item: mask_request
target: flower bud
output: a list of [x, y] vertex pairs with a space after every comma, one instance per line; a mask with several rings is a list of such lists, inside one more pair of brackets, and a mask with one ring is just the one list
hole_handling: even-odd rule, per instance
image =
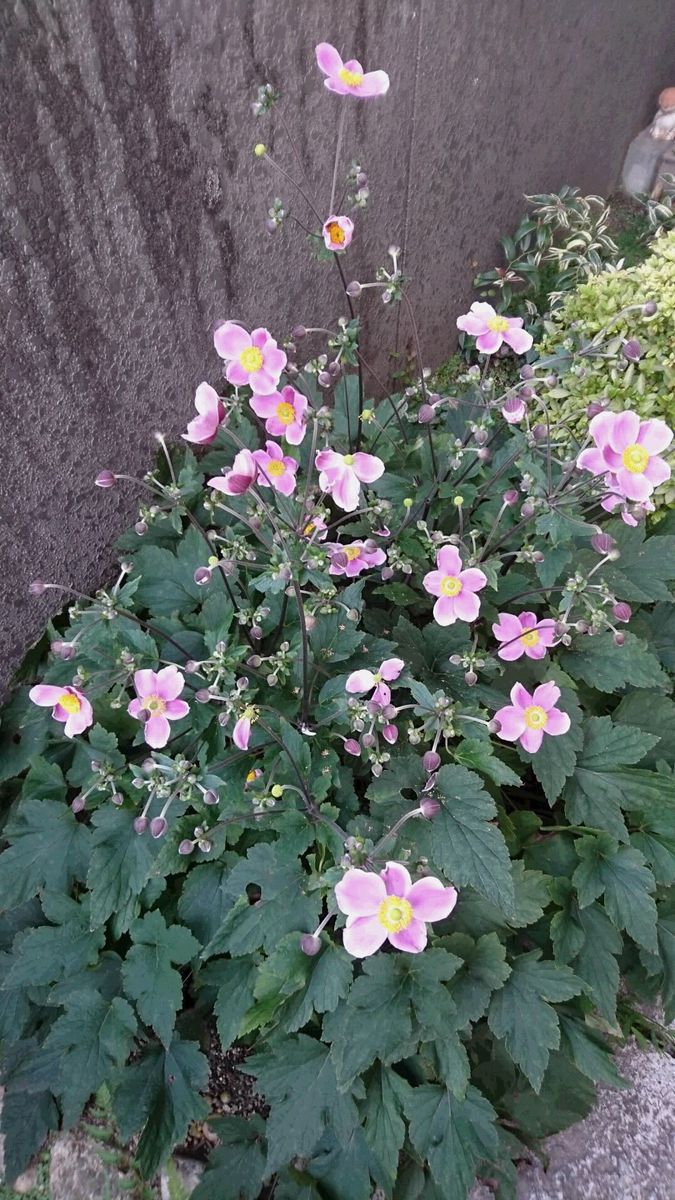
[[362, 290], [362, 286], [359, 281], [354, 280], [347, 285], [346, 292], [347, 295], [352, 298], [356, 298], [360, 297]]
[[516, 504], [519, 498], [519, 492], [515, 489], [509, 489], [503, 493], [502, 498], [503, 503], [510, 507]]
[[116, 480], [116, 478], [112, 471], [106, 469], [98, 473], [94, 481], [96, 486], [104, 489], [114, 487]]
[[203, 795], [203, 800], [205, 804], [210, 805], [215, 805], [219, 803], [219, 798], [217, 793], [212, 789], [207, 789]]
[[476, 456], [479, 461], [483, 463], [487, 463], [491, 461], [492, 457], [492, 452], [486, 447], [481, 447], [477, 452]]
[[77, 814], [82, 811], [85, 807], [86, 802], [84, 796], [80, 794], [73, 799], [70, 806], [73, 813]]
[[583, 620], [578, 620], [574, 626], [577, 632], [584, 634], [588, 633], [590, 627], [587, 621]]
[[616, 647], [622, 647], [625, 642], [625, 634], [622, 632], [616, 632], [613, 637], [613, 642]]
[[34, 596], [41, 596], [47, 588], [47, 586], [42, 580], [36, 579], [31, 582], [28, 589], [30, 594]]
[[256, 157], [261, 157], [265, 155], [266, 151], [266, 146], [262, 143], [257, 143], [254, 147], [253, 152]]
[[473, 686], [476, 684], [478, 677], [476, 673], [472, 670], [468, 670], [465, 674], [464, 679], [468, 686]]
[[331, 386], [332, 382], [332, 378], [328, 371], [320, 371], [317, 376], [317, 380], [318, 384], [322, 387], [327, 387]]
[[425, 796], [421, 800], [419, 808], [422, 814], [426, 819], [431, 820], [439, 813], [441, 806], [438, 801], [429, 796]]
[[523, 519], [530, 519], [534, 514], [535, 509], [533, 505], [530, 501], [526, 501], [521, 508], [521, 515]]
[[558, 378], [555, 373], [551, 373], [546, 376], [544, 382], [547, 387], [552, 388], [556, 386], [558, 382]]
[[490, 734], [494, 734], [498, 732], [501, 726], [499, 721], [493, 717], [487, 724], [487, 729]]
[[367, 748], [373, 748], [376, 744], [376, 737], [372, 734], [368, 733], [363, 735], [362, 742], [363, 746]]
[[210, 582], [213, 573], [209, 567], [199, 566], [194, 572], [193, 578], [196, 585], [202, 586]]
[[383, 727], [382, 733], [385, 740], [390, 744], [395, 744], [398, 738], [398, 728], [393, 724], [388, 724]]
[[597, 533], [591, 539], [591, 545], [599, 554], [604, 555], [608, 554], [611, 550], [615, 548], [616, 544], [615, 540], [608, 533]]
[[341, 364], [337, 361], [333, 361], [328, 364], [327, 370], [329, 374], [333, 379], [337, 378], [341, 375], [342, 371]]
[[196, 703], [204, 704], [209, 702], [211, 698], [211, 694], [208, 688], [203, 688], [196, 691], [194, 695], [194, 699]]
[[622, 349], [623, 356], [630, 362], [639, 362], [642, 355], [642, 350], [640, 342], [636, 338], [631, 338], [624, 342]]
[[317, 955], [321, 949], [321, 942], [320, 938], [313, 934], [303, 934], [300, 939], [300, 948], [304, 954], [311, 957]]
[[440, 755], [435, 750], [428, 750], [423, 757], [423, 764], [425, 771], [429, 774], [435, 771], [440, 767], [441, 761]]
[[350, 738], [344, 741], [344, 748], [346, 752], [355, 757], [360, 757], [361, 753], [361, 747], [359, 743], [356, 739]]
[[51, 651], [58, 657], [66, 661], [72, 659], [76, 652], [76, 648], [74, 644], [70, 642], [61, 640], [55, 640], [50, 647]]
[[427, 424], [434, 420], [436, 413], [435, 407], [431, 404], [426, 403], [421, 406], [418, 415], [418, 422], [422, 424]]
[[642, 315], [646, 317], [650, 317], [654, 315], [657, 311], [657, 304], [653, 301], [647, 301], [642, 307]]
[[548, 436], [547, 426], [542, 423], [537, 423], [532, 429], [532, 435], [536, 441], [544, 441]]
[[292, 336], [295, 341], [301, 340], [307, 336], [307, 329], [302, 325], [296, 325], [292, 330]]
[[150, 830], [151, 836], [155, 839], [159, 839], [166, 833], [168, 826], [168, 821], [163, 817], [159, 816], [152, 819], [150, 823]]
[[194, 846], [193, 842], [189, 839], [185, 839], [180, 842], [178, 849], [178, 853], [183, 856], [191, 854], [193, 850]]
[[457, 666], [461, 665], [462, 660], [462, 656], [458, 654], [454, 654], [449, 657], [449, 661], [453, 666]]
[[262, 660], [259, 655], [251, 655], [246, 661], [246, 665], [250, 666], [251, 668], [256, 669], [261, 666]]
[[148, 527], [146, 521], [138, 521], [134, 526], [134, 530], [138, 536], [142, 536], [147, 533]]
[[632, 615], [632, 611], [631, 607], [628, 603], [619, 601], [613, 605], [612, 610], [615, 619], [625, 623], [630, 621]]
[[144, 816], [138, 816], [133, 823], [133, 827], [136, 833], [140, 835], [144, 833], [147, 829], [149, 824], [148, 818]]

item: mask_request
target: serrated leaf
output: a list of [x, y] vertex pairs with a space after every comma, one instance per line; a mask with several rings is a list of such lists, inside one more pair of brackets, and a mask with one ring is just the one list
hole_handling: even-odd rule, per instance
[[578, 1070], [566, 1055], [558, 1051], [552, 1051], [542, 1086], [538, 1092], [526, 1085], [520, 1078], [513, 1092], [505, 1096], [502, 1102], [508, 1105], [508, 1110], [522, 1135], [532, 1138], [546, 1137], [568, 1127], [587, 1115], [597, 1100], [596, 1089], [592, 1082]]
[[615, 1064], [614, 1056], [602, 1034], [592, 1029], [582, 1021], [560, 1013], [560, 1024], [563, 1042], [563, 1048], [567, 1050], [578, 1069], [591, 1080], [611, 1086], [622, 1088], [630, 1087], [631, 1083], [621, 1075]]
[[[630, 835], [631, 845], [641, 853], [652, 870], [658, 883], [668, 886], [675, 883], [675, 795], [641, 811], [633, 813], [631, 817], [632, 824], [637, 827]], [[675, 780], [671, 778], [671, 788], [675, 794]]]
[[334, 1136], [331, 1129], [326, 1130], [306, 1168], [307, 1173], [320, 1182], [320, 1196], [337, 1197], [341, 1192], [352, 1200], [371, 1200], [372, 1192], [371, 1178], [378, 1179], [379, 1164], [369, 1147], [360, 1125], [355, 1125], [344, 1143]]
[[239, 856], [227, 853], [220, 861], [200, 864], [191, 869], [184, 882], [178, 903], [178, 915], [203, 945], [207, 945], [214, 937], [221, 925], [226, 914], [233, 906], [237, 893], [230, 889], [229, 883], [232, 867], [238, 861]]
[[[205, 956], [225, 952], [236, 956], [249, 953], [261, 947], [271, 952], [282, 937], [291, 932], [310, 932], [317, 926], [321, 901], [318, 893], [307, 895], [304, 890], [307, 877], [301, 865], [296, 861], [284, 861], [269, 843], [260, 843], [248, 851], [246, 859], [241, 859], [229, 874], [228, 889], [240, 898], [226, 916], [219, 930], [204, 951]], [[261, 898], [254, 904], [249, 903], [246, 891], [249, 884], [257, 884], [261, 890]]]
[[64, 801], [66, 794], [66, 785], [61, 768], [55, 762], [50, 762], [43, 758], [37, 758], [32, 764], [23, 782], [21, 794], [24, 801]]
[[504, 1041], [509, 1054], [527, 1077], [536, 1092], [540, 1089], [548, 1062], [550, 1050], [559, 1048], [560, 1036], [557, 1012], [548, 1001], [568, 1000], [582, 990], [582, 983], [568, 967], [541, 960], [541, 951], [534, 951], [514, 959], [511, 974], [502, 989], [493, 996], [488, 1013], [488, 1024], [493, 1033]]
[[584, 744], [572, 778], [565, 787], [565, 808], [568, 819], [575, 824], [602, 828], [620, 841], [628, 842], [628, 834], [620, 807], [630, 809], [668, 794], [667, 782], [653, 773], [630, 767], [656, 746], [657, 738], [639, 729], [624, 725], [615, 725], [609, 717], [589, 717], [584, 724]]
[[387, 1188], [392, 1188], [396, 1178], [399, 1155], [403, 1145], [406, 1127], [402, 1115], [404, 1104], [410, 1090], [410, 1085], [390, 1068], [377, 1064], [368, 1080], [362, 1114], [364, 1135], [373, 1153], [379, 1161]]
[[500, 831], [492, 822], [496, 814], [496, 806], [478, 776], [462, 767], [444, 766], [438, 773], [436, 786], [441, 809], [432, 822], [416, 829], [418, 849], [457, 887], [469, 884], [506, 913], [511, 915], [514, 910], [514, 897], [508, 849]]
[[210, 1154], [206, 1172], [192, 1194], [192, 1200], [257, 1200], [265, 1175], [265, 1124], [261, 1117], [255, 1114], [249, 1118], [232, 1116], [209, 1122], [219, 1138], [219, 1146]]
[[323, 1013], [334, 1011], [340, 1000], [346, 998], [353, 978], [353, 966], [351, 958], [341, 946], [327, 938], [320, 954], [309, 959], [309, 969], [307, 981], [302, 993], [293, 997], [284, 1016], [284, 1027], [290, 1032], [294, 1032], [302, 1028], [312, 1017], [314, 1012]]
[[23, 931], [17, 935], [13, 947], [11, 965], [2, 987], [17, 988], [52, 983], [68, 977], [95, 962], [105, 940], [104, 931], [90, 929], [90, 906], [88, 895], [79, 903], [60, 893], [43, 893], [42, 906], [46, 917], [52, 923]]
[[585, 636], [578, 648], [561, 652], [560, 659], [561, 667], [575, 679], [583, 680], [588, 686], [604, 692], [617, 692], [628, 684], [635, 688], [653, 688], [657, 686], [670, 691], [670, 683], [657, 658], [649, 649], [647, 644], [627, 630], [624, 634], [624, 644], [620, 647], [615, 646], [612, 632], [601, 633], [591, 638]]
[[667, 584], [675, 578], [675, 536], [658, 536], [645, 537], [646, 530], [643, 523], [631, 529], [621, 522], [612, 522], [611, 531], [621, 555], [615, 562], [604, 564], [603, 574], [608, 587], [623, 600], [648, 603], [656, 600], [670, 601], [670, 592]]
[[175, 1144], [182, 1142], [190, 1123], [205, 1118], [209, 1107], [199, 1092], [205, 1088], [208, 1080], [208, 1062], [195, 1043], [174, 1039], [167, 1050], [156, 1043], [148, 1044], [138, 1059], [125, 1067], [118, 1080], [113, 1096], [113, 1107], [123, 1138], [127, 1141], [133, 1133], [143, 1126], [135, 1157], [145, 1178], [153, 1175]]
[[513, 861], [511, 870], [514, 887], [515, 905], [515, 915], [509, 918], [509, 925], [514, 928], [524, 928], [537, 922], [550, 901], [548, 885], [548, 877], [540, 871], [526, 869], [525, 865], [521, 860]]
[[457, 1099], [446, 1089], [434, 1084], [427, 1084], [412, 1089], [406, 1104], [410, 1136], [413, 1145], [422, 1159], [427, 1161], [434, 1179], [443, 1192], [444, 1200], [465, 1200], [479, 1165], [483, 1160], [491, 1160], [498, 1153], [498, 1137], [495, 1123], [496, 1113], [485, 1097], [475, 1087], [470, 1087], [464, 1099]]
[[62, 1057], [62, 1069], [58, 1090], [61, 1097], [65, 1124], [69, 1125], [78, 1120], [87, 1100], [125, 1061], [130, 1051], [136, 1030], [136, 1020], [130, 1005], [122, 998], [116, 997], [109, 1001], [92, 991], [81, 991], [72, 996], [63, 1015], [58, 1018], [51, 1029], [45, 1043], [47, 1049], [60, 1050]]
[[511, 972], [511, 968], [506, 962], [506, 949], [496, 933], [487, 933], [475, 940], [459, 932], [444, 939], [443, 943], [454, 955], [462, 960], [462, 965], [450, 984], [451, 995], [457, 1009], [455, 1021], [456, 1028], [463, 1031], [469, 1023], [477, 1022], [486, 1012], [492, 993], [502, 987]]
[[659, 913], [657, 929], [658, 945], [663, 971], [662, 995], [664, 1007], [665, 1020], [669, 1023], [675, 1020], [675, 905], [671, 902], [663, 906]]
[[54, 800], [33, 799], [23, 799], [16, 814], [5, 826], [4, 837], [11, 843], [0, 856], [0, 910], [5, 911], [21, 904], [35, 895], [42, 888], [57, 892], [68, 892], [73, 879], [84, 880], [87, 871], [91, 835], [86, 826], [78, 823], [71, 811], [64, 803]]
[[25, 1170], [30, 1161], [41, 1147], [50, 1131], [59, 1127], [59, 1112], [55, 1101], [49, 1090], [31, 1094], [9, 1090], [4, 1094], [0, 1127], [4, 1136], [4, 1181], [10, 1185]]
[[453, 750], [454, 758], [458, 764], [485, 775], [499, 786], [517, 786], [522, 782], [519, 776], [496, 755], [491, 742], [487, 740], [473, 739], [463, 739]]
[[130, 933], [133, 943], [122, 966], [122, 975], [126, 994], [134, 1000], [141, 1019], [153, 1028], [166, 1048], [171, 1042], [176, 1013], [181, 1006], [183, 991], [182, 977], [171, 964], [185, 964], [199, 953], [200, 945], [187, 928], [175, 924], [167, 927], [165, 920], [159, 912], [153, 910], [131, 924]]
[[119, 934], [126, 932], [139, 907], [139, 895], [149, 880], [158, 844], [148, 837], [139, 836], [133, 828], [134, 812], [111, 807], [103, 807], [92, 813], [93, 834], [91, 846], [91, 858], [87, 881], [91, 896], [91, 922], [93, 928], [103, 925], [111, 915], [115, 914], [115, 925]]
[[632, 848], [620, 847], [609, 834], [595, 836], [586, 836], [577, 840], [575, 847], [580, 862], [572, 877], [582, 909], [604, 894], [604, 904], [610, 918], [618, 928], [625, 929], [638, 944], [651, 951], [657, 951], [656, 928], [656, 905], [651, 894], [655, 889], [654, 876], [645, 865], [642, 855]]
[[[159, 616], [170, 616], [176, 612], [191, 613], [204, 599], [204, 586], [194, 583], [194, 573], [198, 566], [203, 566], [209, 552], [207, 547], [197, 531], [191, 526], [177, 544], [176, 553], [168, 549], [153, 545], [142, 546], [134, 555], [134, 578], [139, 574], [141, 580], [136, 596], [137, 603]], [[205, 588], [214, 587], [213, 583], [207, 584]]]
[[642, 690], [624, 696], [612, 715], [613, 721], [643, 730], [659, 739], [652, 750], [647, 752], [641, 761], [644, 768], [654, 769], [658, 760], [665, 761], [671, 765], [675, 765], [675, 701], [658, 693], [646, 695]]
[[338, 1092], [333, 1064], [327, 1047], [315, 1039], [300, 1034], [285, 1039], [276, 1046], [248, 1058], [242, 1070], [254, 1077], [258, 1088], [270, 1105], [270, 1112], [267, 1122], [268, 1151], [266, 1169], [268, 1175], [295, 1157], [310, 1157], [328, 1125], [340, 1143], [345, 1143], [358, 1121], [356, 1108], [351, 1097]]
[[[242, 1020], [253, 1002], [253, 990], [256, 973], [256, 964], [247, 958], [234, 960], [217, 960], [207, 967], [209, 982], [218, 982], [219, 988], [214, 1007], [218, 1032], [222, 1049], [226, 1050], [237, 1037]], [[212, 975], [217, 967], [217, 976]]]
[[612, 1024], [616, 1021], [616, 1004], [620, 975], [616, 954], [620, 954], [623, 946], [622, 937], [600, 905], [594, 903], [579, 911], [579, 921], [583, 932], [584, 942], [573, 964], [575, 972], [590, 988], [592, 996], [601, 1014]]

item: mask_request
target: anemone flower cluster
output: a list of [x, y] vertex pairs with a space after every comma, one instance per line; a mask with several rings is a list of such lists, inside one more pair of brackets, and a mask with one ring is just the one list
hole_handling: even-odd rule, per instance
[[214, 334], [214, 344], [216, 351], [226, 362], [225, 373], [227, 381], [236, 386], [249, 385], [255, 395], [268, 395], [275, 392], [288, 358], [265, 328], [254, 329], [250, 334], [236, 322], [227, 321], [217, 327]]
[[388, 862], [379, 875], [356, 868], [349, 869], [335, 888], [335, 896], [339, 909], [347, 918], [343, 934], [343, 945], [353, 957], [366, 957], [378, 951], [387, 940], [396, 949], [410, 953], [421, 953], [428, 941], [427, 924], [447, 918], [457, 903], [457, 890], [429, 875], [413, 883], [407, 868], [398, 862]]
[[624, 522], [633, 526], [637, 520], [627, 511], [624, 501], [630, 501], [651, 507], [650, 500], [655, 488], [670, 479], [671, 469], [661, 454], [669, 448], [674, 433], [664, 421], [656, 419], [641, 420], [637, 413], [629, 410], [619, 413], [604, 411], [595, 415], [590, 422], [589, 431], [595, 446], [583, 450], [577, 460], [578, 468], [589, 471], [593, 476], [603, 476], [604, 485], [609, 493], [601, 503], [608, 512], [621, 507]]
[[265, 420], [265, 431], [274, 437], [284, 437], [292, 446], [301, 444], [305, 436], [308, 406], [308, 399], [289, 384], [280, 391], [276, 391], [268, 395], [253, 395], [250, 400], [251, 407], [258, 417]]

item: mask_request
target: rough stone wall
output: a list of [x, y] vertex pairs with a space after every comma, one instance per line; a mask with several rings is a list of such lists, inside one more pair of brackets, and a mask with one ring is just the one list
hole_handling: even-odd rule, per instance
[[[29, 602], [25, 586], [36, 575], [94, 589], [109, 573], [114, 538], [135, 512], [133, 490], [99, 493], [91, 482], [98, 467], [141, 472], [153, 453], [152, 430], [177, 434], [190, 413], [193, 389], [202, 378], [219, 379], [209, 331], [223, 315], [268, 325], [280, 335], [299, 320], [316, 325], [336, 314], [343, 303], [335, 271], [308, 265], [303, 235], [289, 223], [272, 239], [261, 230], [267, 199], [291, 194], [250, 153], [260, 136], [287, 162], [291, 160], [281, 125], [254, 127], [249, 106], [256, 85], [269, 79], [280, 87], [309, 178], [323, 181], [319, 210], [326, 204], [338, 99], [325, 93], [313, 63], [313, 45], [324, 38], [391, 74], [391, 93], [384, 102], [350, 103], [344, 151], [367, 165], [373, 196], [348, 273], [358, 275], [360, 264], [381, 262], [391, 241], [402, 245], [421, 321], [426, 362], [434, 366], [452, 350], [454, 316], [470, 296], [474, 270], [494, 262], [496, 237], [519, 216], [524, 191], [551, 190], [566, 182], [604, 193], [615, 183], [627, 142], [651, 116], [654, 94], [671, 79], [675, 52], [675, 0], [568, 0], [563, 4], [528, 0], [184, 0], [6, 0], [0, 12], [0, 99], [3, 116], [0, 151], [0, 301], [3, 335], [0, 394], [4, 433], [0, 477], [0, 684], [44, 625], [55, 595]], [[368, 341], [384, 372], [389, 348], [405, 350], [411, 335], [402, 316], [372, 301], [364, 306]]]

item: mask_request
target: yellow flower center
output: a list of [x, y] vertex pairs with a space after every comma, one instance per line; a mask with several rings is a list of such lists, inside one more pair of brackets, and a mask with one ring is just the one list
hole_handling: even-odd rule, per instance
[[348, 466], [352, 466], [354, 462], [354, 455], [348, 454], [343, 456], [343, 463]]
[[244, 370], [250, 373], [258, 372], [262, 367], [264, 361], [262, 352], [259, 348], [251, 346], [246, 348], [241, 352], [239, 361]]
[[143, 698], [142, 704], [144, 709], [148, 711], [153, 715], [160, 715], [165, 711], [166, 703], [162, 698], [157, 695], [150, 695]]
[[246, 780], [247, 783], [252, 783], [257, 779], [258, 775], [258, 771], [254, 768], [247, 773]]
[[411, 904], [404, 898], [392, 895], [381, 902], [379, 906], [377, 916], [380, 923], [389, 933], [397, 933], [408, 927], [413, 919], [413, 912]]
[[364, 77], [363, 73], [351, 71], [344, 67], [339, 70], [338, 75], [339, 79], [348, 87], [358, 87], [363, 83]]
[[507, 331], [509, 327], [508, 321], [504, 316], [496, 315], [487, 320], [487, 324], [489, 329], [494, 332], [503, 333]]
[[326, 228], [331, 242], [340, 245], [344, 244], [345, 240], [345, 232], [336, 220], [327, 224]]
[[534, 730], [544, 729], [548, 720], [548, 714], [543, 707], [537, 705], [533, 705], [525, 708], [523, 715], [527, 727]]
[[75, 714], [79, 712], [81, 708], [81, 700], [75, 695], [69, 692], [65, 692], [60, 695], [58, 703], [68, 714]]
[[462, 590], [462, 582], [458, 577], [447, 575], [442, 578], [440, 586], [441, 594], [446, 597], [456, 597]]
[[631, 444], [622, 452], [622, 461], [623, 465], [629, 472], [637, 474], [644, 472], [649, 461], [649, 453], [642, 445], [636, 444]]
[[283, 425], [288, 425], [294, 421], [295, 417], [295, 412], [293, 406], [287, 402], [281, 402], [277, 405], [276, 412], [276, 416]]
[[537, 630], [533, 629], [521, 635], [519, 641], [526, 646], [531, 647], [536, 646], [540, 640], [540, 636]]
[[285, 472], [286, 468], [283, 461], [274, 459], [270, 461], [265, 468], [268, 474], [274, 477], [279, 477]]
[[348, 561], [353, 561], [358, 558], [361, 552], [361, 548], [356, 546], [348, 546], [344, 548], [344, 552], [346, 556]]

